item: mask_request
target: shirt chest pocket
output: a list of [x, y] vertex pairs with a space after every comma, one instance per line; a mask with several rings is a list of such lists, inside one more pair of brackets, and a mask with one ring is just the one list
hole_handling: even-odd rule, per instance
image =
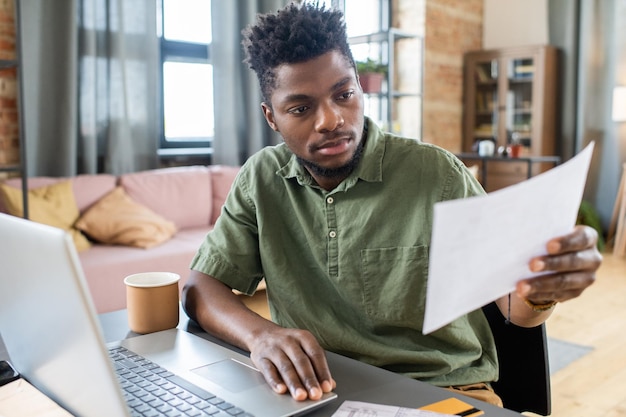
[[418, 246], [416, 247], [402, 247], [361, 250], [361, 262], [363, 283], [362, 288], [366, 314], [378, 324], [407, 326], [421, 330], [423, 322], [423, 316], [426, 293], [426, 284], [428, 273], [428, 246]]

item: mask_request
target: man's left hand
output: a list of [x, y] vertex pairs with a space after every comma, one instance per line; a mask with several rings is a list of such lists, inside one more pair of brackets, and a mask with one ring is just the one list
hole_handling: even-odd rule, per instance
[[595, 274], [602, 261], [602, 256], [597, 248], [598, 234], [592, 227], [579, 225], [575, 227], [574, 231], [570, 234], [552, 239], [547, 244], [547, 255], [534, 258], [530, 261], [529, 268], [534, 272], [546, 272], [546, 275], [522, 280], [517, 283], [517, 294], [522, 298], [527, 300], [533, 304], [542, 305], [553, 302], [562, 302], [577, 297], [595, 281]]

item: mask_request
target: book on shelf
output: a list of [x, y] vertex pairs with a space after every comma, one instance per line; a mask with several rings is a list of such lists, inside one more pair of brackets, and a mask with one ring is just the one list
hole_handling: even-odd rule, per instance
[[482, 112], [492, 112], [495, 108], [495, 97], [494, 99], [495, 93], [492, 91], [486, 91], [482, 92], [476, 92], [476, 107], [477, 111]]
[[515, 79], [531, 79], [534, 75], [534, 65], [530, 64], [531, 65], [515, 65], [511, 74], [510, 72], [510, 78]]
[[530, 74], [534, 73], [534, 65], [530, 64], [532, 65], [519, 65], [515, 66], [515, 73], [518, 74]]
[[494, 136], [494, 126], [491, 124], [481, 124], [477, 126], [476, 126], [474, 130], [474, 136], [479, 137], [490, 137]]
[[493, 82], [497, 76], [497, 66], [493, 63], [486, 64], [480, 64], [476, 65], [475, 70], [475, 76], [478, 81], [484, 83], [489, 82]]
[[477, 65], [475, 71], [476, 76], [478, 81], [483, 82], [489, 81], [490, 77], [487, 74], [484, 67], [481, 65]]

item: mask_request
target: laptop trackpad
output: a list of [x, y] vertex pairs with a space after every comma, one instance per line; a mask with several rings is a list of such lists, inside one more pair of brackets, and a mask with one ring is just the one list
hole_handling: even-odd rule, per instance
[[230, 358], [191, 370], [194, 373], [207, 379], [212, 382], [221, 386], [232, 392], [240, 392], [257, 386], [261, 384], [265, 384], [265, 380], [259, 371], [249, 366]]

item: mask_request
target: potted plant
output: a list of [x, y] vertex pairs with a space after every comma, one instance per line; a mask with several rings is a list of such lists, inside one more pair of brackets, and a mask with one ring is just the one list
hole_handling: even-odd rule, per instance
[[365, 61], [356, 61], [356, 68], [359, 75], [360, 83], [364, 93], [380, 93], [382, 90], [382, 83], [387, 73], [387, 65], [381, 63], [370, 58]]

